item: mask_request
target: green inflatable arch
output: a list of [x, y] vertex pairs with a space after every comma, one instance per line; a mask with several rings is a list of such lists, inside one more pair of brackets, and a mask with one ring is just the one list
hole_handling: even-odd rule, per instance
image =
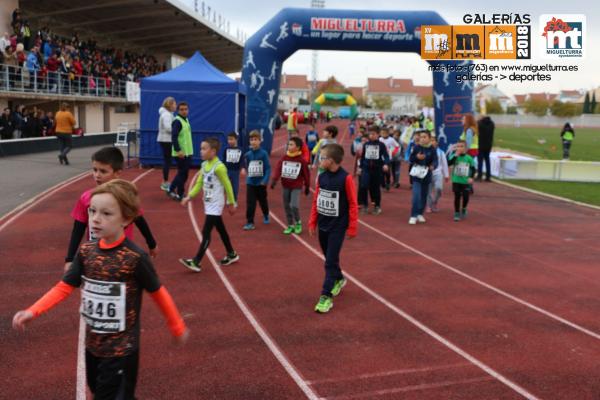
[[349, 94], [345, 93], [323, 93], [314, 100], [313, 107], [318, 113], [320, 111], [321, 107], [327, 100], [334, 101], [344, 101], [350, 108], [350, 115], [349, 117], [352, 121], [357, 115], [357, 103], [355, 99]]

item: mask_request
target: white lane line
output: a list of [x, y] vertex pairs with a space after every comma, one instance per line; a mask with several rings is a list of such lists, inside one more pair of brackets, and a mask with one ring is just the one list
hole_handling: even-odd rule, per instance
[[498, 294], [522, 305], [546, 316], [570, 327], [576, 330], [596, 339], [600, 339], [600, 334], [568, 320], [518, 297], [468, 274], [441, 261], [428, 255], [421, 251], [409, 245], [402, 242], [380, 230], [359, 219], [359, 223], [391, 241], [420, 256], [462, 277], [488, 289]]
[[[527, 390], [503, 375], [445, 338], [418, 320], [390, 302], [373, 290], [368, 287], [348, 272], [344, 270], [344, 275], [352, 282], [372, 297], [397, 314], [460, 356], [467, 360], [481, 369], [491, 376], [504, 384], [527, 399], [532, 400], [537, 400], [538, 398]], [[324, 261], [324, 257], [320, 252], [297, 235], [292, 236], [319, 258]], [[286, 227], [278, 217], [272, 211], [270, 213], [274, 220], [282, 227]]]
[[87, 171], [59, 183], [49, 188], [28, 200], [17, 207], [0, 218], [0, 221], [5, 220], [0, 227], [0, 232], [10, 225], [15, 220], [30, 209], [45, 199], [73, 183], [80, 180], [91, 173]]
[[317, 385], [325, 383], [334, 383], [346, 381], [353, 381], [365, 379], [384, 377], [396, 375], [402, 375], [419, 373], [424, 372], [430, 372], [448, 369], [453, 369], [465, 367], [472, 367], [472, 363], [454, 363], [456, 364], [451, 364], [417, 368], [410, 368], [372, 373], [363, 374], [356, 376], [348, 376], [336, 378], [330, 378], [308, 381], [307, 383], [311, 385]]
[[[225, 275], [209, 249], [206, 254], [215, 270], [229, 293], [246, 318], [275, 357], [298, 386], [304, 393], [308, 399], [314, 400], [318, 400], [319, 396], [309, 386], [306, 381], [292, 363], [284, 354], [275, 341], [262, 326], [238, 293], [233, 285]], [[194, 216], [192, 202], [188, 203], [188, 213], [199, 242], [203, 239], [196, 220]]]
[[[86, 400], [87, 396], [86, 383], [85, 351], [85, 322], [81, 316], [79, 324], [78, 346], [77, 355], [77, 362], [76, 385], [76, 400]], [[135, 183], [153, 171], [153, 167], [147, 171], [139, 175], [130, 182]]]
[[323, 400], [345, 400], [386, 395], [397, 393], [402, 393], [420, 390], [424, 390], [448, 387], [448, 386], [463, 385], [482, 382], [490, 381], [494, 379], [486, 375], [481, 377], [472, 378], [461, 380], [452, 380], [426, 384], [410, 385], [402, 387], [365, 392], [349, 395], [334, 396], [320, 398]]

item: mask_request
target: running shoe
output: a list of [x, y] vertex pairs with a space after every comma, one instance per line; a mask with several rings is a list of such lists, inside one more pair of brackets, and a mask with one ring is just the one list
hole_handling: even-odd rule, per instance
[[160, 189], [164, 191], [169, 191], [170, 185], [170, 183], [166, 182], [167, 183], [163, 183], [160, 185]]
[[63, 155], [63, 160], [65, 164], [66, 165], [70, 165], [69, 161], [66, 155]]
[[58, 158], [61, 165], [65, 164], [64, 163], [63, 157], [62, 155], [58, 155]]
[[168, 191], [166, 193], [168, 197], [175, 201], [180, 202], [181, 202], [181, 196], [174, 192]]
[[339, 295], [343, 287], [347, 284], [347, 280], [344, 278], [341, 279], [336, 281], [333, 288], [332, 288], [331, 292], [334, 297]]
[[248, 230], [253, 230], [255, 229], [255, 225], [252, 223], [248, 223], [243, 226], [243, 230], [250, 231]]
[[461, 216], [462, 219], [465, 219], [467, 216], [467, 209], [462, 209]]
[[376, 208], [375, 206], [372, 212], [373, 215], [377, 215], [381, 214], [382, 211], [381, 208], [376, 206]]
[[408, 223], [411, 225], [416, 225], [417, 221], [417, 218], [415, 217], [410, 217]]
[[425, 223], [426, 221], [426, 219], [422, 216], [424, 215], [418, 215], [417, 217], [417, 221], [420, 223]]
[[294, 233], [298, 235], [302, 233], [302, 223], [298, 221], [294, 227]]
[[268, 215], [267, 215], [263, 217], [263, 223], [266, 224], [270, 224], [270, 220]]
[[201, 270], [201, 266], [198, 264], [192, 259], [185, 259], [181, 258], [180, 257], [179, 262], [189, 269], [195, 272], [200, 272]]
[[220, 262], [221, 265], [226, 266], [234, 263], [238, 261], [239, 261], [240, 257], [235, 251], [231, 253], [226, 255]]
[[456, 222], [460, 221], [460, 214], [459, 212], [455, 212], [454, 215], [454, 221]]
[[284, 234], [289, 235], [293, 233], [295, 229], [296, 228], [292, 225], [288, 226], [283, 232]]
[[314, 309], [316, 311], [314, 312], [322, 313], [326, 313], [330, 311], [333, 306], [333, 301], [331, 297], [325, 295], [321, 295], [319, 300]]

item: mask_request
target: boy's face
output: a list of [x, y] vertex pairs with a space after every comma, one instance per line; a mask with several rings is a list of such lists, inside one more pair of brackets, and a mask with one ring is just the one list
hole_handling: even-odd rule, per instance
[[294, 153], [298, 151], [299, 150], [297, 145], [296, 145], [295, 141], [291, 140], [288, 142], [288, 146], [287, 149], [290, 153]]
[[260, 138], [256, 137], [251, 137], [249, 143], [250, 143], [250, 147], [254, 150], [256, 150], [261, 147], [260, 146], [261, 141]]
[[372, 141], [377, 141], [379, 137], [379, 134], [375, 131], [370, 131], [369, 134], [369, 140]]
[[464, 154], [465, 152], [465, 144], [463, 143], [456, 143], [455, 148], [456, 154]]
[[431, 140], [430, 136], [425, 133], [421, 133], [420, 136], [419, 144], [424, 145], [428, 145], [431, 141]]
[[117, 201], [113, 195], [109, 193], [102, 193], [93, 196], [88, 210], [89, 218], [89, 228], [98, 238], [109, 239], [118, 239], [123, 233], [124, 227], [132, 222], [127, 220], [122, 215], [121, 210]]
[[121, 170], [114, 170], [111, 165], [107, 164], [97, 161], [92, 161], [92, 167], [93, 177], [97, 185], [103, 184], [119, 177]]
[[330, 159], [326, 150], [321, 150], [320, 153], [320, 158], [319, 167], [323, 169], [328, 170], [333, 164], [332, 160]]
[[383, 130], [381, 131], [381, 135], [383, 138], [387, 138], [389, 136], [389, 132], [387, 130]]
[[202, 142], [201, 145], [201, 156], [202, 160], [212, 160], [216, 155], [216, 149], [214, 149], [206, 142]]
[[231, 147], [237, 147], [237, 138], [232, 136], [230, 136], [227, 138], [228, 146]]
[[323, 130], [322, 135], [322, 137], [326, 139], [330, 139], [331, 137], [331, 135], [329, 131], [325, 130]]
[[438, 144], [437, 139], [433, 138], [431, 138], [431, 142], [432, 146], [437, 148]]

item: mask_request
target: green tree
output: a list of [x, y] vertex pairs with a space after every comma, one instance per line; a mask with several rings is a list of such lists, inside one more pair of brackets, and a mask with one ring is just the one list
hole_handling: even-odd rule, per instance
[[571, 117], [581, 115], [582, 111], [582, 106], [575, 103], [563, 103], [559, 101], [554, 101], [551, 106], [551, 111], [552, 115], [560, 117]]
[[589, 92], [586, 92], [586, 93], [583, 105], [583, 113], [586, 114], [590, 113], [590, 103]]
[[386, 95], [378, 95], [372, 97], [372, 102], [375, 108], [378, 109], [383, 110], [387, 110], [391, 109], [392, 105], [392, 99], [390, 96]]
[[517, 109], [517, 107], [513, 106], [509, 106], [508, 108], [507, 106], [506, 114], [509, 114], [514, 115], [518, 114]]
[[421, 107], [433, 107], [433, 96], [431, 95], [428, 95], [420, 97], [420, 103]]
[[593, 114], [596, 112], [596, 108], [597, 104], [596, 102], [595, 91], [594, 91], [590, 105], [590, 113]]
[[500, 103], [499, 100], [495, 99], [490, 99], [492, 100], [487, 100], [485, 101], [486, 107], [486, 113], [489, 114], [503, 114], [504, 112]]
[[537, 116], [545, 116], [549, 107], [549, 103], [547, 100], [537, 99], [528, 99], [524, 104], [526, 113], [533, 114]]

